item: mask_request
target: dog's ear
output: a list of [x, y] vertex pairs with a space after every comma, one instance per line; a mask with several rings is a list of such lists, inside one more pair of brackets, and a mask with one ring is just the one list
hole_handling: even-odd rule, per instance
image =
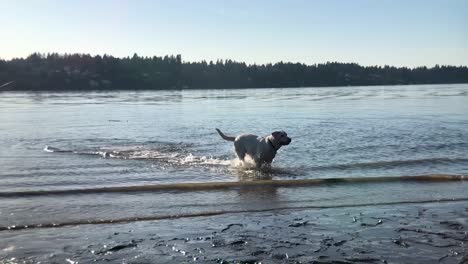
[[273, 133], [272, 131], [272, 136], [276, 139], [278, 139], [280, 137], [281, 133], [281, 131], [274, 131]]

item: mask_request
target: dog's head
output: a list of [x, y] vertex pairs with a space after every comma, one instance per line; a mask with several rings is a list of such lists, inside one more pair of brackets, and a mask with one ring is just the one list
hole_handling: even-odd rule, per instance
[[280, 146], [283, 145], [288, 145], [291, 143], [292, 139], [289, 137], [288, 137], [286, 132], [282, 131], [275, 131], [271, 134], [274, 139]]

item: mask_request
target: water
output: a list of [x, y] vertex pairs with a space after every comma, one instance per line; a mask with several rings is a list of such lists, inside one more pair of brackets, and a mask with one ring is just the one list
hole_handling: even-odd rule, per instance
[[[416, 175], [440, 173], [451, 174], [468, 174], [468, 85], [443, 85], [437, 86], [411, 86], [232, 90], [132, 92], [67, 93], [2, 93], [0, 101], [0, 167], [0, 191], [12, 191], [86, 188], [101, 186], [141, 185], [151, 183], [164, 183], [248, 180], [257, 177], [279, 179], [292, 179], [326, 177], [350, 177]], [[217, 126], [227, 134], [251, 133], [267, 136], [272, 130], [283, 129], [293, 138], [292, 144], [281, 149], [269, 173], [256, 173], [238, 169], [233, 165], [235, 156], [232, 143], [221, 140], [215, 131]]]
[[[172, 191], [121, 193], [104, 193], [22, 196], [20, 192], [50, 191], [171, 184], [268, 180], [291, 180], [325, 178], [408, 176], [435, 174], [468, 175], [468, 85], [455, 85], [264, 89], [176, 91], [148, 91], [40, 93], [0, 92], [0, 194], [12, 194], [0, 197], [0, 227], [91, 223], [127, 220], [131, 222], [142, 218], [155, 219], [178, 215], [195, 215], [315, 206], [319, 207], [454, 199], [464, 201], [468, 188], [464, 181], [431, 183], [403, 182], [333, 185], [288, 188], [264, 187], [261, 191], [241, 188], [222, 190]], [[215, 131], [216, 126], [229, 136], [244, 133], [267, 135], [275, 130], [285, 130], [293, 142], [280, 150], [270, 170], [258, 170], [242, 167], [235, 158], [232, 142], [223, 141]], [[26, 242], [26, 238], [17, 237], [12, 233], [13, 241]]]

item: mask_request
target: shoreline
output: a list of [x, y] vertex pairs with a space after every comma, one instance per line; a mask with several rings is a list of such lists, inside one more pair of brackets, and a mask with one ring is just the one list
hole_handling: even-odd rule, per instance
[[[423, 83], [401, 84], [381, 84], [377, 85], [373, 84], [365, 85], [346, 85], [332, 86], [334, 85], [326, 86], [295, 86], [273, 87], [250, 87], [228, 88], [168, 88], [160, 89], [162, 88], [154, 89], [149, 88], [127, 89], [114, 89], [110, 88], [96, 89], [68, 89], [64, 90], [56, 89], [6, 89], [0, 88], [0, 93], [5, 92], [27, 92], [31, 93], [42, 92], [73, 93], [79, 92], [83, 93], [116, 92], [143, 92], [154, 91], [152, 92], [161, 91], [180, 91], [178, 92], [187, 91], [220, 91], [227, 90], [231, 91], [242, 90], [256, 90], [279, 89], [298, 89], [305, 88], [303, 89], [314, 88], [346, 88], [369, 87], [387, 87], [410, 86], [429, 86], [452, 85], [467, 85], [468, 82], [457, 83]], [[5, 86], [13, 86], [14, 84]]]
[[[396, 84], [380, 84], [358, 85], [318, 86], [296, 86], [274, 87], [251, 87], [229, 88], [183, 88], [147, 89], [142, 88], [134, 89], [114, 89], [110, 88], [96, 89], [69, 89], [65, 90], [55, 89], [6, 89], [0, 88], [0, 93], [5, 92], [26, 92], [31, 93], [44, 92], [49, 93], [53, 92], [62, 93], [75, 93], [79, 92], [84, 93], [92, 93], [125, 92], [157, 92], [161, 91], [165, 92], [174, 91], [182, 92], [191, 91], [223, 91], [256, 90], [281, 89], [298, 89], [331, 88], [348, 88], [371, 87], [382, 87], [415, 86], [429, 86], [452, 85], [468, 85], [468, 81], [464, 83], [428, 83]], [[14, 84], [6, 86], [13, 86]]]

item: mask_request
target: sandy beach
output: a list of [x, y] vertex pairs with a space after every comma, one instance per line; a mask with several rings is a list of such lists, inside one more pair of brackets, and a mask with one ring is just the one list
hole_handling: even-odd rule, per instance
[[468, 263], [468, 201], [446, 201], [392, 205], [381, 205], [357, 206], [323, 209], [280, 209], [263, 212], [228, 213], [210, 217], [184, 217], [176, 219], [153, 221], [139, 221], [123, 224], [81, 225], [58, 228], [43, 228], [1, 231], [0, 253], [1, 263], [186, 263]]

